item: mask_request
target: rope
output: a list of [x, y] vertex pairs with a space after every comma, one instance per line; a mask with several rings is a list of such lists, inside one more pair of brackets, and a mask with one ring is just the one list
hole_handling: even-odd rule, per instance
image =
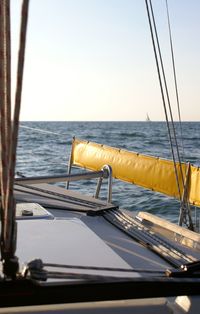
[[18, 58], [17, 82], [15, 102], [14, 113], [14, 121], [11, 126], [11, 68], [10, 61], [11, 57], [10, 30], [10, 1], [2, 0], [0, 4], [0, 81], [1, 113], [0, 117], [1, 129], [1, 194], [2, 198], [1, 205], [2, 227], [1, 236], [1, 250], [3, 262], [3, 270], [4, 274], [10, 277], [15, 277], [18, 267], [18, 263], [17, 259], [14, 255], [16, 248], [16, 241], [15, 202], [13, 193], [16, 158], [16, 152], [19, 124], [19, 116], [21, 100], [22, 81], [23, 75], [24, 58], [27, 23], [27, 15], [29, 0], [24, 0], [22, 5], [21, 20], [20, 43]]
[[6, 201], [6, 194], [8, 182], [8, 165], [10, 142], [10, 132], [11, 118], [10, 114], [11, 110], [10, 97], [10, 27], [9, 8], [10, 2], [4, 0], [0, 2], [0, 57], [0, 99], [1, 105], [0, 109], [1, 139], [1, 200], [2, 234], [4, 234], [5, 230], [6, 208], [7, 210]]
[[[6, 126], [7, 130], [6, 131], [6, 135], [8, 139], [7, 143], [8, 147], [11, 140], [11, 36], [10, 31], [11, 33], [10, 26], [10, 0], [6, 1], [6, 36], [8, 39], [6, 42], [6, 56], [7, 62], [6, 67], [7, 73], [6, 71], [7, 83], [7, 96], [6, 117]], [[7, 149], [7, 153], [9, 154], [9, 152]], [[8, 157], [10, 155], [7, 155], [7, 159]]]
[[[5, 172], [6, 170], [6, 159], [5, 152], [6, 154], [5, 129], [5, 125], [3, 117], [5, 117], [6, 89], [6, 57], [5, 40], [6, 36], [5, 31], [5, 1], [0, 1], [0, 119], [1, 141], [0, 149], [1, 159], [1, 171], [0, 176], [1, 180], [0, 184], [1, 192], [1, 222], [2, 234], [4, 230], [4, 224], [3, 222], [4, 218], [4, 214], [3, 210], [5, 202], [5, 194], [7, 181], [7, 177]], [[1, 243], [2, 245], [2, 240]]]
[[[165, 272], [161, 270], [141, 269], [137, 269], [133, 268], [129, 269], [108, 267], [89, 266], [69, 265], [60, 264], [44, 263], [39, 259], [35, 259], [30, 262], [23, 267], [21, 274], [22, 278], [26, 278], [30, 277], [32, 279], [41, 281], [45, 281], [48, 279], [64, 279], [68, 280], [70, 279], [96, 281], [104, 281], [102, 282], [113, 280], [131, 280], [134, 278], [130, 275], [133, 273], [148, 273], [155, 276], [160, 277], [164, 276]], [[44, 267], [51, 268], [63, 268], [67, 270], [72, 268], [73, 272], [65, 271], [50, 271]], [[130, 274], [125, 277], [124, 275], [119, 276], [118, 274], [114, 274], [115, 272], [128, 273]], [[97, 274], [90, 274], [85, 272], [93, 271], [101, 272]], [[111, 275], [105, 274], [101, 274], [102, 271], [107, 271], [111, 272]], [[85, 270], [84, 273], [77, 273], [76, 270]]]
[[151, 273], [158, 273], [162, 274], [165, 272], [162, 270], [144, 269], [134, 268], [129, 269], [113, 267], [112, 267], [91, 266], [73, 265], [72, 265], [48, 263], [43, 263], [44, 268], [45, 267], [62, 268], [70, 269], [89, 270], [106, 271], [115, 272], [125, 272], [130, 273], [134, 272]]

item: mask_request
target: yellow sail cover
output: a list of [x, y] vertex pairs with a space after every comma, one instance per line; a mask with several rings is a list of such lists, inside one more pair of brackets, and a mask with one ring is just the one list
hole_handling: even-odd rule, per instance
[[[92, 170], [99, 170], [106, 164], [111, 165], [113, 172], [113, 177], [128, 182], [174, 197], [179, 198], [179, 192], [177, 186], [174, 165], [172, 161], [149, 156], [143, 155], [125, 150], [111, 147], [74, 138], [72, 145], [71, 160], [71, 164]], [[188, 173], [188, 198], [190, 203], [199, 206], [200, 204], [200, 177], [199, 168], [190, 165], [190, 170]], [[180, 189], [183, 194], [183, 187], [180, 170], [180, 165], [177, 163], [177, 167]], [[182, 170], [185, 177], [187, 164], [182, 163]]]

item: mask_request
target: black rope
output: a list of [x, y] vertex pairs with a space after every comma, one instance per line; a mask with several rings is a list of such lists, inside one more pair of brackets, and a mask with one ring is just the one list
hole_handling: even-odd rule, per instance
[[[68, 280], [71, 279], [75, 280], [104, 281], [102, 282], [113, 280], [132, 280], [134, 277], [130, 277], [120, 276], [115, 272], [127, 273], [131, 274], [132, 273], [148, 273], [152, 275], [161, 277], [165, 275], [165, 270], [140, 269], [136, 269], [130, 268], [132, 269], [110, 267], [92, 266], [72, 265], [49, 263], [45, 263], [40, 259], [35, 259], [26, 264], [23, 268], [20, 275], [23, 279], [29, 277], [34, 280], [45, 281], [48, 279], [64, 279]], [[88, 271], [108, 271], [113, 274], [109, 275], [104, 273], [93, 274], [85, 273], [76, 273], [76, 269]], [[46, 268], [53, 268], [57, 269], [64, 268], [66, 271], [61, 271], [45, 269]], [[67, 269], [74, 270], [69, 272]]]
[[130, 269], [122, 268], [110, 267], [92, 266], [73, 265], [60, 264], [48, 263], [44, 263], [43, 266], [46, 267], [60, 268], [71, 269], [92, 270], [104, 271], [119, 272], [126, 272], [130, 273], [133, 272], [152, 273], [158, 273], [162, 274], [165, 272], [161, 270], [145, 269], [136, 269], [138, 268]]

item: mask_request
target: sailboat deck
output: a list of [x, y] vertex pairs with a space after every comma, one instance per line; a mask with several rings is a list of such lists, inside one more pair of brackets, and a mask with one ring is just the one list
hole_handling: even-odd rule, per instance
[[[175, 243], [168, 238], [149, 229], [138, 220], [127, 215], [123, 210], [119, 210], [115, 205], [109, 203], [107, 204], [101, 200], [59, 187], [47, 184], [26, 185], [15, 185], [15, 195], [18, 203], [23, 203], [23, 210], [30, 203], [37, 203], [43, 206], [47, 214], [46, 217], [38, 217], [37, 221], [34, 220], [34, 212], [32, 216], [22, 216], [18, 223], [19, 234], [17, 247], [19, 251], [17, 253], [21, 260], [29, 261], [34, 258], [39, 254], [45, 261], [64, 264], [69, 264], [69, 257], [78, 251], [80, 265], [88, 265], [96, 267], [99, 263], [103, 266], [113, 266], [102, 261], [113, 261], [118, 260], [117, 267], [128, 267], [135, 270], [135, 275], [140, 276], [152, 276], [152, 272], [164, 272], [168, 268], [173, 268], [172, 265], [179, 266], [188, 262], [195, 261], [200, 258], [199, 252], [180, 243]], [[29, 243], [34, 243], [37, 249], [29, 248]], [[71, 259], [71, 264], [77, 264], [77, 258]], [[128, 277], [134, 274], [126, 274]], [[84, 260], [87, 255], [87, 262]], [[19, 218], [19, 208], [18, 210], [18, 220]], [[150, 273], [145, 271], [150, 269]], [[101, 255], [98, 254], [100, 249]]]

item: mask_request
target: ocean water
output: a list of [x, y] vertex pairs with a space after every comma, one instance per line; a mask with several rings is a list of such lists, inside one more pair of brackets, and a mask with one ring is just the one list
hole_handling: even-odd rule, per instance
[[[69, 158], [71, 143], [73, 136], [87, 140], [150, 155], [171, 159], [171, 153], [166, 124], [163, 122], [21, 122], [19, 135], [17, 155], [17, 173], [21, 173], [25, 176], [50, 175], [58, 175], [67, 173], [67, 166]], [[168, 219], [176, 223], [179, 215], [179, 202], [166, 196], [136, 186], [128, 183], [124, 183], [118, 180], [114, 180], [113, 185], [113, 202], [121, 207], [129, 210], [135, 213], [139, 211], [146, 211]], [[182, 122], [182, 129], [184, 149], [181, 153], [185, 161], [189, 161], [193, 164], [200, 165], [200, 122]], [[92, 195], [94, 193], [96, 182], [91, 182], [81, 181], [81, 183], [71, 183], [71, 188], [85, 192]], [[106, 194], [107, 184], [103, 185], [101, 197], [104, 198]], [[181, 143], [179, 126], [177, 122], [178, 141]]]

